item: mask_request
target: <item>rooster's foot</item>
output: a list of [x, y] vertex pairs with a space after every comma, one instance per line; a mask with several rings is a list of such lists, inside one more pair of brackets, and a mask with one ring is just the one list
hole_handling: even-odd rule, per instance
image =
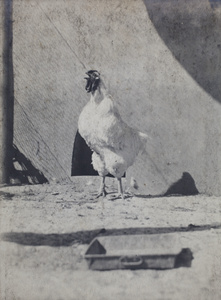
[[96, 196], [96, 198], [98, 198], [102, 196], [102, 197], [106, 197], [107, 193], [105, 189], [105, 188], [101, 190], [100, 190]]
[[120, 199], [124, 200], [129, 198], [133, 198], [135, 196], [131, 193], [125, 192], [124, 193], [120, 194], [122, 193], [119, 193], [115, 194], [117, 193], [111, 194], [109, 194], [108, 198], [110, 201], [114, 201], [115, 200]]
[[123, 199], [125, 199], [125, 195], [123, 194], [111, 194], [113, 195], [109, 195], [109, 200], [113, 201], [119, 199], [125, 200]]

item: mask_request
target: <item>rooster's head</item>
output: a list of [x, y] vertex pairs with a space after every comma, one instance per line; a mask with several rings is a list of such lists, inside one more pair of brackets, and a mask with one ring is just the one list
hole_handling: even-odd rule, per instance
[[100, 73], [98, 71], [94, 70], [91, 70], [85, 73], [89, 76], [84, 78], [88, 81], [87, 82], [85, 88], [88, 93], [93, 92], [91, 93], [95, 92], [99, 85], [100, 79]]

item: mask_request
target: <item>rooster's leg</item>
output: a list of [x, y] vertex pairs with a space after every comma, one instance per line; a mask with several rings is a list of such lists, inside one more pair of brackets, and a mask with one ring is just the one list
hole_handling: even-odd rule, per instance
[[122, 182], [121, 178], [118, 178], [118, 191], [119, 197], [121, 194], [121, 197], [124, 201], [124, 195], [123, 191]]
[[101, 183], [99, 191], [96, 197], [97, 198], [99, 198], [101, 196], [105, 197], [107, 194], [106, 190], [105, 189], [105, 176], [102, 176], [101, 181]]

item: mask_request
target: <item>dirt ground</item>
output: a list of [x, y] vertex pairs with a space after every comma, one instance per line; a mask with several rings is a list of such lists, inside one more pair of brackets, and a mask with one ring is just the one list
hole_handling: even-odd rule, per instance
[[[145, 299], [156, 300], [221, 300], [221, 197], [200, 195], [184, 197], [180, 196], [161, 197], [144, 195], [138, 195], [129, 198], [113, 200], [111, 195], [104, 199], [94, 197], [98, 184], [98, 178], [87, 177], [83, 178], [75, 178], [72, 183], [0, 187], [0, 200], [1, 242], [0, 252], [1, 262], [0, 299], [9, 300], [15, 299], [28, 300], [88, 300], [92, 299], [99, 300], [113, 299], [124, 300]], [[194, 257], [191, 267], [182, 267], [169, 270], [133, 270], [93, 271], [89, 269], [84, 257], [88, 244], [96, 235], [145, 234], [149, 235], [154, 233], [163, 235], [169, 233], [176, 236], [180, 245], [190, 248]], [[115, 186], [113, 180], [109, 178], [108, 185], [108, 190], [114, 190]]]

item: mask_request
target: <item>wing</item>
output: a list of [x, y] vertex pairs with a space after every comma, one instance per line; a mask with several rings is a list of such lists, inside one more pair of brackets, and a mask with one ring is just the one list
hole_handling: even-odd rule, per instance
[[112, 96], [107, 95], [99, 104], [95, 105], [94, 103], [86, 105], [80, 116], [78, 125], [80, 133], [83, 137], [91, 149], [96, 152], [101, 153], [102, 149], [107, 148], [114, 151], [119, 151], [123, 150], [135, 152], [140, 148], [140, 144], [141, 140], [138, 131], [132, 128], [125, 123], [122, 119], [111, 97]]
[[125, 123], [122, 119], [116, 107], [113, 102], [112, 98], [108, 95], [100, 104], [97, 113], [98, 120], [96, 132], [97, 136], [96, 137], [96, 146], [102, 147], [106, 147], [115, 150], [122, 150], [128, 147], [133, 147], [134, 144], [139, 143], [140, 139], [139, 136], [138, 131], [132, 128]]
[[125, 124], [122, 120], [120, 115], [117, 109], [114, 105], [112, 99], [109, 97], [103, 100], [100, 104], [97, 111], [97, 117], [96, 115], [97, 120], [96, 135], [96, 145], [102, 147], [108, 147], [118, 149], [120, 148], [120, 145], [126, 128]]

